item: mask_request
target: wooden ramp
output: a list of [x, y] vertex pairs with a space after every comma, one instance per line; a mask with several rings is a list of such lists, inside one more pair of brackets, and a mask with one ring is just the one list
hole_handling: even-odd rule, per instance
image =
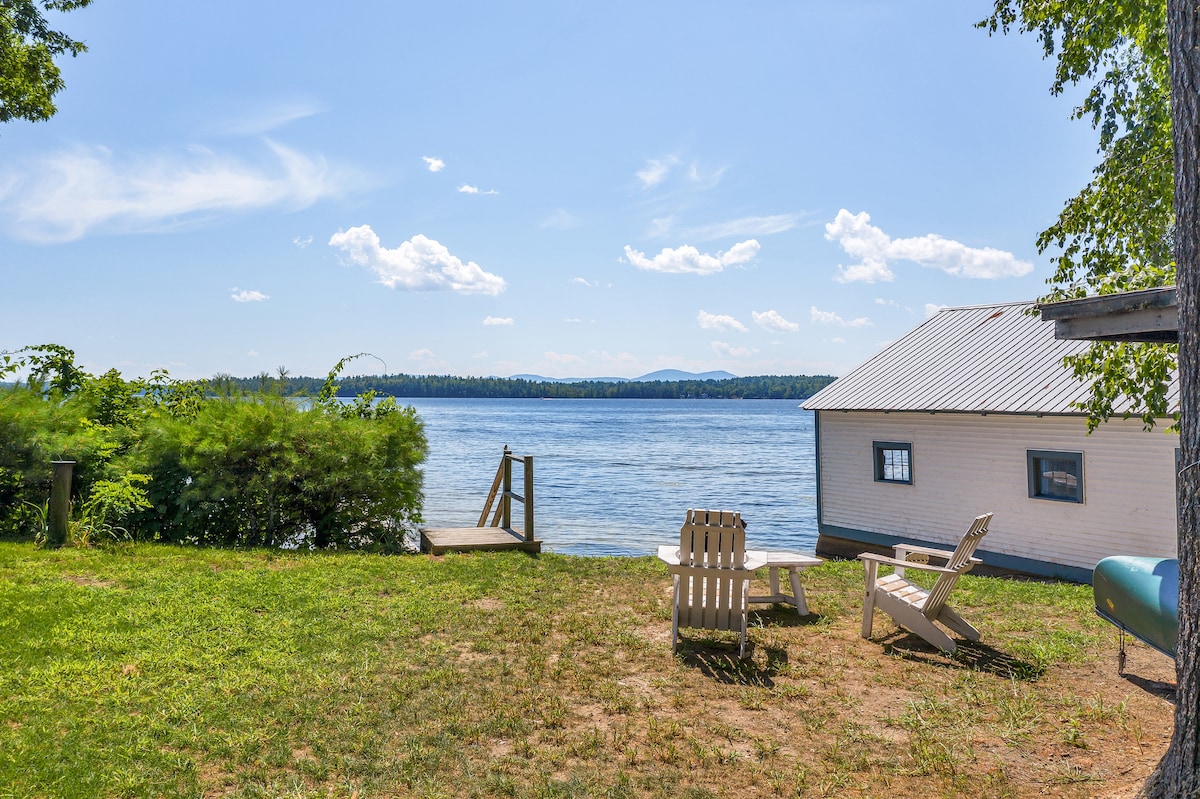
[[[502, 459], [476, 527], [444, 528], [425, 528], [420, 530], [421, 551], [436, 555], [457, 551], [488, 550], [518, 550], [534, 553], [540, 552], [542, 542], [535, 539], [533, 501], [533, 456], [515, 456], [505, 445]], [[523, 504], [523, 530], [514, 529], [512, 521], [512, 501]], [[513, 463], [522, 465], [524, 487], [523, 494], [513, 490]]]
[[524, 535], [517, 532], [498, 527], [468, 527], [458, 528], [421, 529], [421, 550], [434, 555], [475, 550], [497, 551], [502, 550], [519, 550], [535, 553], [540, 552], [542, 544], [540, 540], [526, 541]]

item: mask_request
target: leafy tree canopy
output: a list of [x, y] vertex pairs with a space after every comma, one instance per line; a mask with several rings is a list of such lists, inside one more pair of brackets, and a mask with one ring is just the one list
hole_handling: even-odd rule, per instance
[[68, 52], [73, 56], [86, 51], [85, 44], [51, 28], [46, 13], [67, 12], [90, 5], [90, 0], [0, 0], [0, 123], [18, 118], [34, 121], [46, 120], [57, 111], [52, 98], [65, 86], [54, 58]]
[[[1166, 0], [996, 0], [993, 14], [978, 24], [990, 33], [1016, 31], [1035, 35], [1056, 66], [1051, 92], [1056, 95], [1077, 84], [1088, 90], [1073, 117], [1088, 121], [1098, 133], [1099, 161], [1088, 184], [1066, 203], [1056, 222], [1037, 237], [1039, 252], [1053, 251], [1054, 272], [1046, 302], [1174, 284], [1173, 240], [1173, 166]], [[1102, 342], [1065, 362], [1081, 378], [1094, 381], [1092, 398], [1082, 405], [1093, 428], [1112, 414], [1115, 402], [1123, 395], [1133, 400], [1133, 412], [1141, 416], [1147, 427], [1168, 416], [1167, 387], [1178, 360], [1176, 346]]]

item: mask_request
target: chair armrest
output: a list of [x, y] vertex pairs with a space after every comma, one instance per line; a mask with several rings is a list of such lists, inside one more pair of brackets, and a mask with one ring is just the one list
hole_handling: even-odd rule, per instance
[[939, 566], [909, 562], [886, 556], [878, 555], [871, 553], [862, 553], [857, 557], [861, 560], [874, 562], [880, 564], [901, 568], [908, 568], [935, 573], [950, 574], [958, 574], [958, 571]]
[[908, 544], [898, 544], [893, 547], [897, 558], [901, 558], [901, 553], [919, 553], [938, 557], [948, 561], [953, 555], [953, 551], [943, 550], [916, 545]]

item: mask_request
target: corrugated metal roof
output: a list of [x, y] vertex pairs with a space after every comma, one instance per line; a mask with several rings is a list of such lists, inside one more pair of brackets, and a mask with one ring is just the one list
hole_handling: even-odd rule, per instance
[[[1089, 398], [1089, 384], [1079, 380], [1061, 364], [1064, 356], [1086, 350], [1092, 342], [1054, 339], [1054, 323], [1028, 313], [1034, 303], [1023, 302], [956, 308], [946, 308], [806, 401], [802, 407], [812, 410], [850, 410], [1009, 413], [1079, 414], [1071, 405]], [[1174, 380], [1169, 397], [1170, 407], [1178, 406], [1178, 381]]]

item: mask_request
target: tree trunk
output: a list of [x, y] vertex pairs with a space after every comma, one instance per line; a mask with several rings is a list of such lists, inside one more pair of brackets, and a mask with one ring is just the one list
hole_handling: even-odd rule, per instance
[[1170, 57], [1174, 166], [1175, 249], [1179, 311], [1180, 444], [1183, 467], [1177, 481], [1178, 503], [1178, 551], [1180, 574], [1180, 623], [1176, 656], [1177, 690], [1174, 732], [1167, 752], [1141, 790], [1145, 797], [1194, 797], [1200, 795], [1200, 627], [1200, 151], [1200, 41], [1200, 0], [1168, 0], [1168, 33]]

